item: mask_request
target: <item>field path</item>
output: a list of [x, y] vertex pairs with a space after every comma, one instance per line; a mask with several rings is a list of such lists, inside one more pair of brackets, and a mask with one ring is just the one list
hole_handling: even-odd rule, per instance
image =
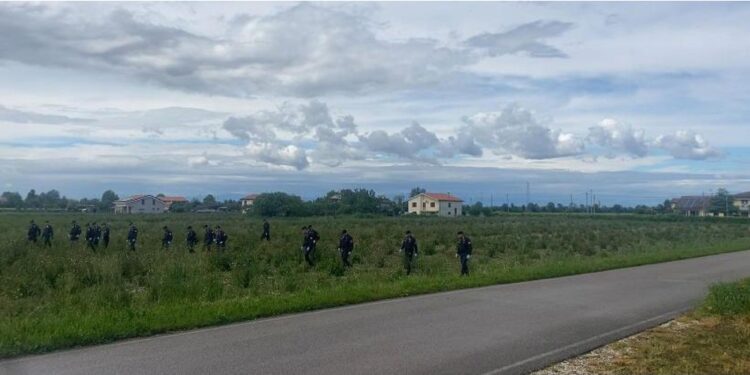
[[487, 287], [384, 301], [278, 317], [98, 346], [0, 361], [0, 374], [428, 374], [511, 374], [527, 372], [661, 323], [694, 306], [706, 294], [708, 285], [718, 281], [728, 281], [750, 276], [750, 250], [706, 257], [575, 276]]

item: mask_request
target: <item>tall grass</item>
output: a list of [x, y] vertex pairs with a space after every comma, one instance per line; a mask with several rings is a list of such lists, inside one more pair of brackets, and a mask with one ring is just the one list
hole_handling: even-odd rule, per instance
[[[511, 215], [487, 218], [325, 218], [272, 220], [271, 243], [260, 242], [261, 220], [235, 215], [88, 216], [64, 214], [48, 216], [58, 235], [51, 249], [25, 243], [25, 228], [32, 214], [2, 214], [0, 224], [6, 230], [0, 233], [0, 356], [9, 356], [118, 339], [374, 300], [462, 288], [553, 277], [684, 258], [750, 248], [750, 223], [737, 220], [696, 220], [626, 216]], [[112, 223], [112, 242], [109, 249], [93, 253], [80, 244], [71, 248], [63, 236], [71, 219]], [[231, 236], [225, 253], [188, 252], [183, 244], [186, 225], [196, 226], [221, 224]], [[455, 231], [464, 230], [473, 240], [475, 253], [469, 277], [459, 278], [459, 265], [454, 256]], [[322, 236], [318, 249], [319, 261], [314, 268], [307, 267], [300, 253], [300, 226], [312, 223]], [[420, 252], [414, 275], [405, 276], [398, 250], [404, 230], [410, 229], [419, 240]], [[339, 230], [346, 229], [355, 236], [354, 268], [342, 268], [336, 250]], [[129, 220], [134, 220], [141, 231], [137, 252], [126, 251], [125, 236]], [[160, 249], [161, 227], [166, 224], [175, 232], [175, 245], [169, 250]], [[45, 218], [35, 215], [38, 222]]]

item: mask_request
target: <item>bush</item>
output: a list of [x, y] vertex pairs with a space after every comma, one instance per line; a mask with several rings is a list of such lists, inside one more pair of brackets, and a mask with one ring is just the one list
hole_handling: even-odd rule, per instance
[[734, 283], [721, 283], [711, 286], [709, 294], [705, 302], [704, 308], [708, 313], [725, 316], [743, 314], [750, 314], [750, 278], [743, 281]]

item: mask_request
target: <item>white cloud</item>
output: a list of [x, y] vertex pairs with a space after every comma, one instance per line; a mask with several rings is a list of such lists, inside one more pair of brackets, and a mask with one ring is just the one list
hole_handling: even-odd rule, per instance
[[537, 122], [531, 111], [515, 104], [510, 104], [498, 112], [481, 112], [463, 118], [465, 129], [480, 145], [490, 148], [496, 153], [505, 153], [531, 159], [542, 159], [581, 154], [584, 150], [584, 144], [582, 140], [573, 134], [550, 128]]
[[252, 143], [247, 146], [247, 155], [261, 162], [273, 165], [282, 166], [289, 166], [299, 170], [305, 169], [310, 165], [305, 150], [301, 149], [294, 145], [288, 145], [284, 146], [271, 143]]
[[532, 57], [567, 57], [566, 53], [557, 48], [542, 42], [544, 39], [557, 36], [569, 30], [573, 25], [571, 23], [556, 21], [543, 21], [539, 20], [531, 23], [524, 24], [506, 32], [498, 33], [485, 33], [474, 36], [465, 41], [466, 45], [477, 48], [485, 49], [490, 56], [494, 56], [518, 53], [525, 53]]
[[703, 136], [692, 131], [678, 131], [673, 134], [659, 136], [655, 141], [656, 146], [665, 150], [671, 154], [674, 158], [683, 159], [702, 160], [720, 157], [722, 152], [710, 146]]
[[635, 129], [630, 125], [622, 124], [613, 119], [604, 119], [597, 126], [589, 127], [589, 133], [587, 140], [599, 146], [607, 148], [613, 151], [618, 151], [626, 153], [636, 157], [645, 157], [648, 153], [648, 142], [645, 136], [645, 131], [642, 129]]

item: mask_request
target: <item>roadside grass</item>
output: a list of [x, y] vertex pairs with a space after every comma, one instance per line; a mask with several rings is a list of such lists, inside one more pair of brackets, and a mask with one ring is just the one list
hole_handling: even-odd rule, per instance
[[[671, 322], [623, 340], [570, 361], [566, 371], [574, 370], [576, 374], [587, 374], [618, 375], [622, 374], [645, 375], [701, 374], [724, 375], [750, 374], [750, 278], [736, 283], [722, 283], [712, 286], [708, 295], [701, 307]], [[545, 374], [569, 373], [560, 369], [566, 366], [554, 366], [541, 372]]]
[[[23, 237], [30, 214], [1, 214], [0, 225], [8, 229], [0, 234], [0, 358], [153, 334], [396, 297], [561, 276], [688, 258], [750, 248], [750, 222], [739, 220], [705, 220], [627, 216], [541, 215], [513, 215], [485, 218], [320, 218], [272, 220], [272, 243], [260, 242], [260, 220], [233, 215], [183, 215], [124, 217], [111, 216], [49, 215], [59, 237], [51, 250], [27, 244]], [[114, 237], [109, 249], [93, 253], [80, 244], [72, 248], [62, 239], [70, 220], [111, 222]], [[196, 227], [205, 223], [222, 225], [230, 235], [230, 245], [226, 253], [188, 253], [181, 243], [181, 232], [189, 223]], [[306, 267], [299, 252], [299, 227], [312, 222], [323, 238], [319, 246], [319, 261], [315, 268]], [[460, 278], [454, 254], [454, 233], [460, 229], [466, 231], [476, 245], [470, 277]], [[408, 229], [415, 233], [421, 247], [415, 275], [405, 276], [397, 250], [404, 230]], [[355, 235], [354, 269], [342, 269], [335, 250], [338, 231], [345, 228]], [[134, 220], [141, 230], [137, 252], [125, 251], [124, 236], [128, 220]], [[159, 249], [160, 227], [167, 223], [176, 234], [176, 245], [170, 250]], [[718, 298], [715, 306], [748, 306], [729, 289]]]

